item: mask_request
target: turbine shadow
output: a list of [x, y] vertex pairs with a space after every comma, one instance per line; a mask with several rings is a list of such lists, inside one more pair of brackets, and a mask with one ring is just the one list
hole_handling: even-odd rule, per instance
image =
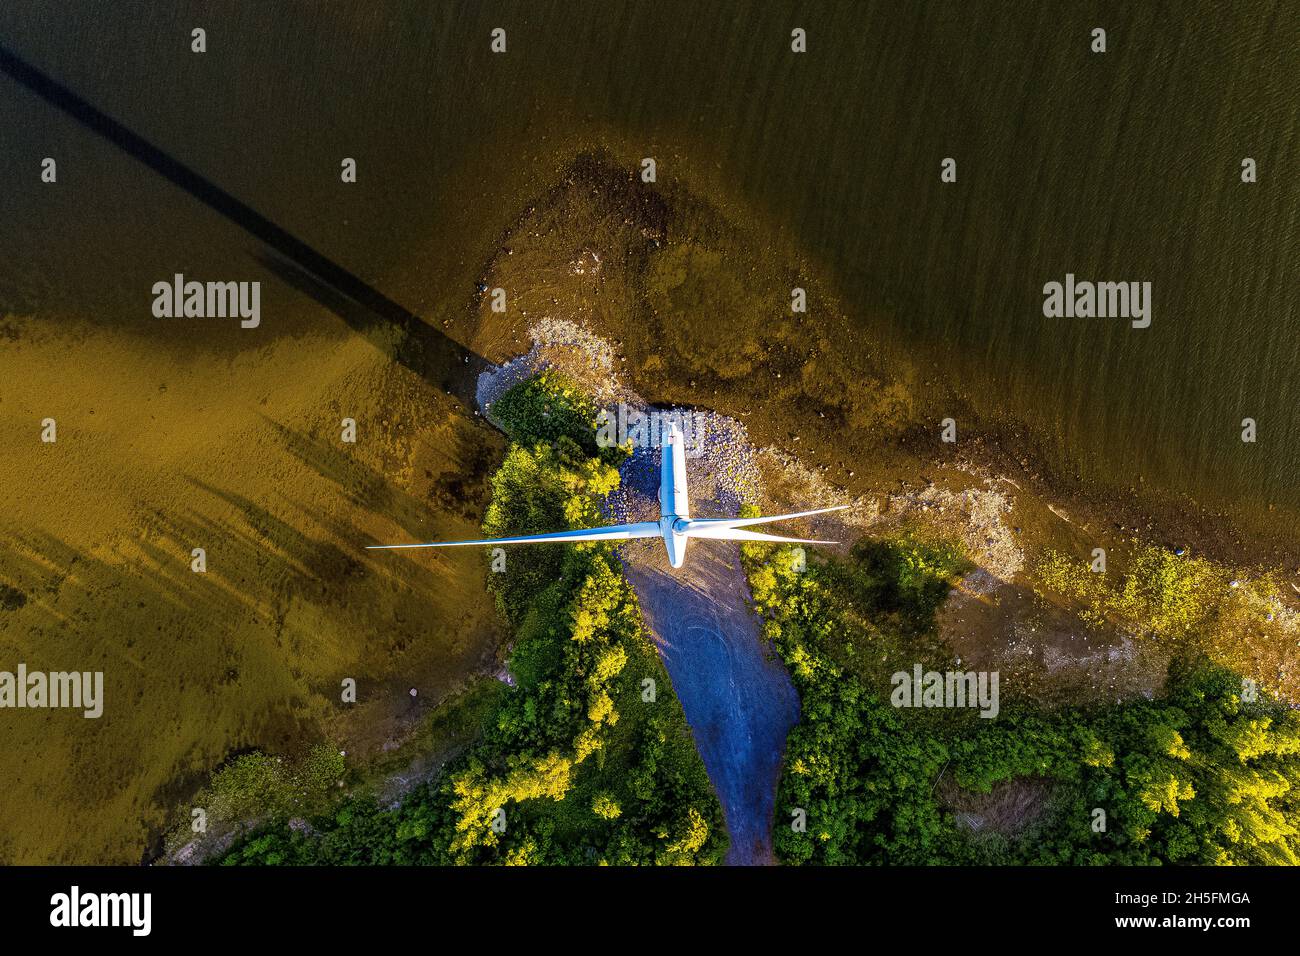
[[[434, 386], [456, 397], [468, 408], [474, 408], [477, 378], [491, 363], [369, 287], [380, 300], [365, 303], [293, 259], [275, 251], [254, 253], [255, 260], [284, 283], [317, 302], [344, 321], [352, 330], [366, 338], [375, 346]], [[402, 333], [396, 339], [387, 332], [394, 329]]]
[[107, 114], [46, 73], [0, 45], [0, 70], [13, 80], [264, 243], [275, 254], [257, 257], [279, 278], [321, 303], [375, 343], [375, 326], [386, 324], [402, 333], [399, 341], [383, 350], [428, 381], [472, 405], [476, 376], [488, 363], [305, 242], [279, 226], [225, 190]]

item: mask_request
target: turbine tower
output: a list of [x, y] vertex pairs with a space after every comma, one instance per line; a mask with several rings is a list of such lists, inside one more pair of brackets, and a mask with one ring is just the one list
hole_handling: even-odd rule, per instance
[[661, 453], [661, 473], [659, 496], [661, 514], [659, 520], [553, 533], [491, 539], [367, 546], [367, 550], [389, 550], [464, 546], [626, 540], [641, 538], [662, 537], [671, 567], [681, 568], [690, 538], [818, 544], [838, 544], [834, 541], [792, 538], [748, 530], [751, 526], [840, 510], [849, 506], [843, 505], [774, 516], [726, 519], [699, 519], [690, 517], [684, 440], [676, 422], [670, 422]]

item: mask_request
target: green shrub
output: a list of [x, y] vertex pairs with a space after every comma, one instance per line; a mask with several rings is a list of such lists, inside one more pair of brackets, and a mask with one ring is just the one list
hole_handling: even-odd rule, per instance
[[[1300, 850], [1300, 714], [1269, 703], [1243, 704], [1241, 676], [1200, 658], [1175, 662], [1166, 695], [1085, 712], [1035, 713], [1004, 706], [998, 720], [955, 722], [932, 712], [894, 710], [874, 689], [880, 681], [843, 650], [844, 634], [859, 626], [854, 621], [895, 607], [923, 633], [939, 598], [938, 581], [956, 567], [955, 558], [925, 556], [919, 560], [876, 546], [856, 549], [850, 562], [829, 561], [794, 574], [779, 550], [747, 548], [744, 558], [757, 604], [801, 696], [801, 721], [789, 737], [778, 797], [778, 819], [792, 807], [807, 812], [806, 833], [779, 825], [774, 832], [778, 857], [788, 863], [841, 864], [1029, 863], [1038, 864], [1295, 864]], [[1018, 833], [973, 835], [959, 828], [938, 787], [942, 775], [966, 792], [988, 793], [999, 783], [1030, 780], [1051, 793], [1041, 814]], [[1207, 587], [1204, 567], [1174, 568], [1164, 559], [1137, 565], [1142, 582], [1120, 590], [1116, 604], [1176, 632], [1198, 620], [1201, 596], [1187, 590]], [[1093, 587], [1072, 563], [1047, 563], [1058, 587]], [[1105, 812], [1105, 830], [1093, 829], [1097, 809]]]

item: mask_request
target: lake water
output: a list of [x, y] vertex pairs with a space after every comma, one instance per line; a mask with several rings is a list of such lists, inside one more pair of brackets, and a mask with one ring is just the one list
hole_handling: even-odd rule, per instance
[[[467, 285], [511, 216], [583, 145], [657, 157], [661, 177], [681, 174], [738, 213], [759, 219], [828, 279], [859, 326], [959, 385], [981, 411], [1025, 420], [1053, 450], [1058, 468], [1127, 487], [1137, 481], [1189, 494], [1204, 505], [1277, 503], [1277, 521], [1294, 515], [1300, 443], [1296, 290], [1300, 276], [1300, 7], [1293, 2], [1147, 4], [930, 2], [772, 3], [309, 3], [87, 3], [44, 0], [0, 8], [0, 42], [299, 237], [433, 321], [465, 307]], [[11, 81], [0, 76], [0, 212], [0, 308], [147, 327], [142, 291], [174, 271], [250, 277], [259, 243]], [[1121, 319], [1044, 319], [1042, 286], [1071, 272], [1081, 279], [1152, 282], [1152, 326], [1138, 331]], [[59, 156], [58, 190], [35, 185], [41, 157]], [[358, 158], [357, 187], [339, 186], [341, 156]], [[266, 290], [263, 313], [293, 299], [292, 291]], [[507, 55], [489, 52], [489, 32], [507, 29]], [[207, 54], [190, 52], [191, 28], [207, 29]], [[790, 53], [792, 28], [807, 30], [808, 53]], [[1090, 52], [1092, 27], [1107, 29], [1107, 53]], [[1241, 183], [1242, 158], [1257, 160], [1258, 183]], [[939, 182], [944, 157], [957, 159], [957, 183]], [[1256, 444], [1239, 440], [1245, 417], [1259, 423]], [[190, 328], [168, 346], [193, 347]]]

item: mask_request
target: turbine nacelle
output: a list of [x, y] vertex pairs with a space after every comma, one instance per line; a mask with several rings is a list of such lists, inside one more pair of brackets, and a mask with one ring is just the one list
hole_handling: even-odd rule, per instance
[[774, 516], [728, 519], [695, 519], [690, 517], [683, 435], [675, 422], [670, 422], [661, 453], [661, 477], [659, 491], [661, 514], [659, 520], [545, 534], [479, 540], [368, 546], [370, 550], [427, 548], [460, 546], [629, 540], [643, 538], [662, 537], [671, 567], [682, 568], [690, 538], [742, 541], [758, 541], [815, 544], [837, 544], [833, 541], [783, 537], [750, 530], [750, 526], [836, 511], [849, 507], [843, 505]]

